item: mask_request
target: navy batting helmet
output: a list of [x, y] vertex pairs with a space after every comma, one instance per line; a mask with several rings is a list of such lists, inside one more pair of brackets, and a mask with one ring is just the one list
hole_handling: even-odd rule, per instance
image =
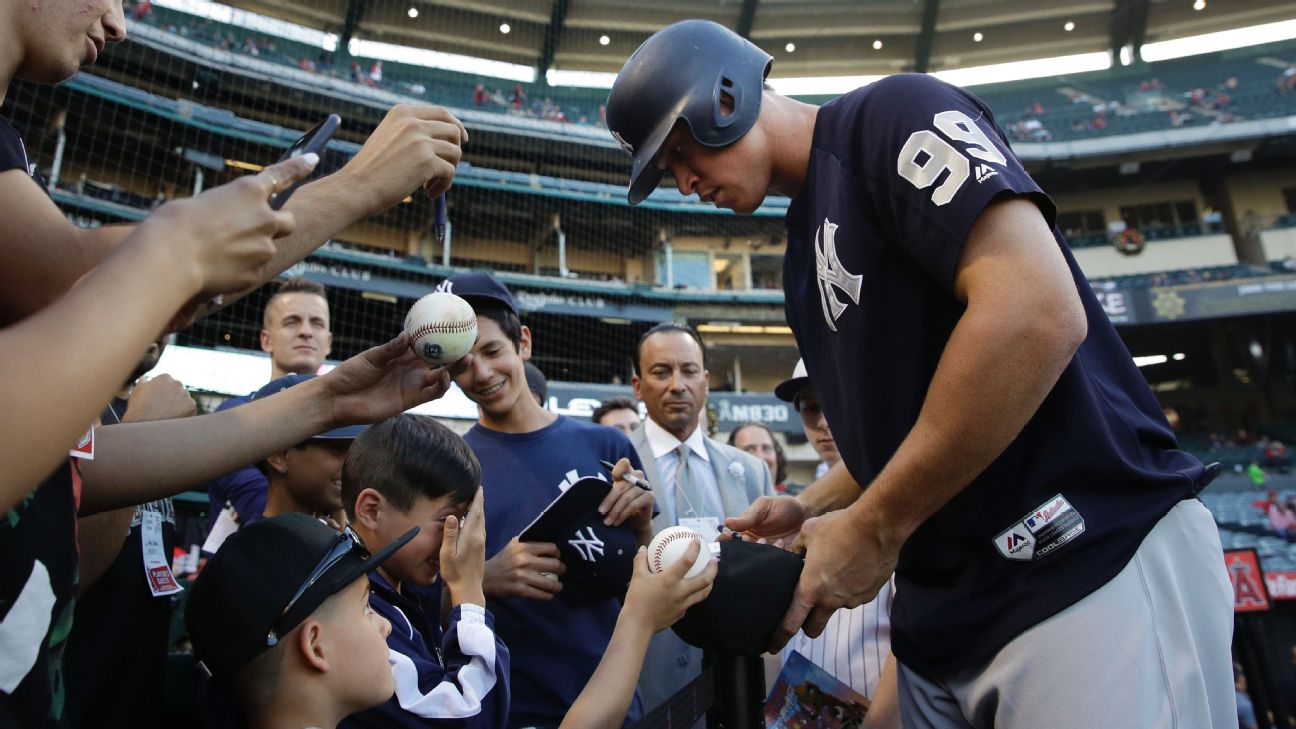
[[[711, 21], [687, 20], [670, 25], [648, 38], [625, 63], [612, 87], [607, 104], [606, 125], [633, 160], [628, 199], [631, 204], [638, 204], [654, 190], [664, 173], [653, 163], [676, 121], [684, 120], [697, 142], [708, 147], [722, 147], [737, 141], [752, 127], [758, 117], [764, 80], [772, 65], [772, 56], [727, 28]], [[733, 100], [733, 110], [726, 112], [720, 100], [725, 93]]]

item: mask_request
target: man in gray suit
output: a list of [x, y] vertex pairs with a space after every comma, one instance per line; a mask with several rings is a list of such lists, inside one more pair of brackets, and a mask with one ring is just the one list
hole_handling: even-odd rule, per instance
[[[708, 378], [701, 339], [692, 327], [668, 322], [655, 326], [643, 335], [637, 348], [633, 384], [636, 397], [646, 404], [647, 419], [629, 438], [639, 453], [647, 479], [653, 485], [660, 512], [653, 520], [654, 532], [675, 525], [690, 527], [713, 540], [726, 517], [739, 515], [758, 497], [775, 493], [768, 468], [760, 461], [741, 450], [709, 438], [699, 426], [699, 415], [704, 410], [708, 393]], [[645, 709], [650, 711], [701, 673], [701, 651], [682, 642], [672, 631], [663, 631], [653, 636], [639, 683]]]

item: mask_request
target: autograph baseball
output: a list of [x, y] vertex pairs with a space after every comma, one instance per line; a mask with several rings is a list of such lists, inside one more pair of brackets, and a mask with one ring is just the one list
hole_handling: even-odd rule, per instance
[[707, 543], [697, 531], [686, 527], [675, 526], [664, 529], [654, 536], [648, 547], [649, 566], [655, 572], [659, 573], [682, 558], [692, 541], [696, 539], [703, 543], [696, 559], [684, 577], [691, 578], [701, 573], [705, 568], [712, 555]]
[[404, 322], [404, 328], [410, 335], [412, 348], [422, 359], [436, 366], [454, 364], [472, 349], [477, 335], [477, 322], [473, 309], [465, 300], [454, 294], [445, 292], [433, 292], [419, 299], [411, 308]]

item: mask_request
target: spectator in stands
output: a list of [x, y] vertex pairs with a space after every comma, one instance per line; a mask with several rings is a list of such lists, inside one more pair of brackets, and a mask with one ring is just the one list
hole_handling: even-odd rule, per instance
[[525, 105], [526, 99], [526, 95], [521, 84], [516, 84], [510, 98], [510, 103], [515, 111], [522, 111]]
[[[677, 525], [690, 527], [705, 535], [718, 535], [724, 518], [741, 514], [756, 497], [774, 494], [771, 472], [762, 462], [736, 448], [706, 437], [700, 424], [705, 416], [709, 384], [703, 344], [697, 331], [685, 325], [669, 322], [653, 326], [640, 339], [635, 352], [633, 385], [636, 397], [646, 405], [648, 418], [630, 437], [660, 500], [660, 513], [652, 520], [656, 530]], [[672, 633], [662, 633], [654, 637], [640, 683], [646, 707], [652, 708], [667, 699], [701, 672], [701, 650], [686, 644]]]
[[1266, 475], [1264, 471], [1256, 460], [1252, 460], [1246, 469], [1246, 473], [1256, 490], [1263, 488], [1266, 482]]
[[[414, 527], [420, 532], [379, 569], [369, 574], [369, 606], [396, 628], [386, 635], [396, 692], [382, 704], [347, 718], [343, 727], [424, 727], [429, 720], [456, 720], [459, 726], [490, 728], [504, 726], [508, 717], [510, 652], [496, 635], [483, 590], [485, 522], [481, 491], [481, 467], [462, 437], [428, 416], [402, 414], [374, 426], [357, 439], [342, 476], [342, 495], [351, 526], [369, 550], [380, 551], [398, 542]], [[440, 578], [450, 610], [444, 631], [439, 620], [428, 620], [425, 614], [440, 615], [441, 605], [433, 605], [426, 613], [416, 589], [432, 587]]]
[[[798, 631], [779, 654], [784, 662], [796, 651], [870, 700], [869, 727], [899, 726], [898, 701], [895, 665], [890, 646], [890, 617], [896, 582], [893, 577], [884, 584], [874, 599], [855, 608], [837, 610], [829, 620], [822, 634], [812, 639]], [[831, 468], [841, 460], [803, 362], [799, 359], [790, 377], [774, 388], [775, 397], [793, 405], [800, 415], [805, 435], [822, 461], [821, 466]]]
[[614, 397], [603, 401], [592, 413], [591, 422], [615, 428], [630, 436], [642, 425], [636, 401], [628, 397]]
[[376, 60], [371, 66], [368, 76], [369, 81], [368, 85], [376, 87], [381, 85], [383, 78], [383, 62], [380, 60]]
[[548, 390], [547, 379], [541, 370], [531, 362], [527, 361], [524, 366], [525, 368], [525, 377], [528, 389], [539, 406], [543, 409], [547, 409], [548, 397]]
[[786, 483], [787, 475], [787, 460], [783, 447], [768, 426], [759, 422], [751, 421], [743, 424], [731, 431], [728, 443], [762, 461], [769, 468], [775, 491], [781, 493], [796, 493], [801, 489], [800, 485]]
[[1268, 500], [1263, 502], [1256, 502], [1256, 505], [1264, 510], [1270, 530], [1276, 535], [1285, 539], [1296, 533], [1296, 512], [1281, 502], [1275, 490], [1268, 493]]
[[1275, 83], [1276, 88], [1280, 94], [1286, 94], [1296, 89], [1296, 63], [1286, 67], [1277, 77]]
[[1291, 463], [1286, 446], [1280, 441], [1276, 439], [1271, 439], [1265, 445], [1262, 452], [1264, 461], [1263, 463], [1264, 467], [1275, 470], [1281, 474], [1285, 474], [1289, 472]]
[[[68, 726], [74, 729], [127, 729], [162, 725], [163, 705], [155, 699], [165, 687], [173, 596], [180, 588], [169, 568], [176, 541], [176, 519], [172, 500], [168, 498], [78, 519], [76, 531], [79, 557], [78, 598], [63, 660]], [[122, 392], [110, 402], [100, 419], [103, 424], [152, 421], [193, 416], [197, 406], [182, 384], [167, 375], [144, 379], [165, 350], [165, 337], [151, 345]], [[103, 671], [103, 656], [115, 656], [113, 670]]]
[[[317, 374], [331, 349], [333, 336], [330, 327], [330, 311], [325, 286], [303, 277], [293, 277], [280, 284], [265, 304], [260, 341], [261, 349], [270, 355], [270, 381], [276, 381], [290, 374], [305, 375]], [[208, 484], [209, 509], [208, 524], [211, 529], [229, 504], [234, 514], [225, 514], [224, 519], [242, 517], [246, 520], [259, 517], [265, 510], [268, 481], [265, 472], [250, 464]], [[218, 412], [239, 406], [253, 399], [255, 394], [229, 398], [218, 407]], [[228, 533], [228, 525], [221, 531]]]
[[[600, 461], [616, 462], [612, 492], [599, 508], [609, 529], [626, 523], [638, 544], [647, 544], [652, 534], [653, 493], [629, 485], [620, 477], [639, 461], [626, 437], [612, 429], [582, 422], [542, 409], [527, 390], [524, 363], [532, 356], [532, 332], [521, 324], [513, 294], [490, 273], [472, 272], [452, 276], [438, 288], [465, 298], [477, 314], [478, 336], [473, 349], [474, 363], [455, 379], [460, 389], [479, 406], [478, 423], [463, 436], [482, 465], [487, 536], [484, 590], [499, 634], [511, 652], [512, 705], [509, 726], [556, 726], [595, 670], [612, 637], [620, 606], [615, 598], [574, 589], [569, 593], [563, 579], [565, 568], [555, 543], [520, 542], [517, 537], [556, 496], [580, 478], [604, 474]], [[637, 698], [628, 715], [635, 720], [641, 713]]]
[[487, 93], [483, 83], [477, 83], [474, 89], [473, 98], [474, 106], [480, 107], [484, 104], [487, 97]]
[[1253, 703], [1249, 697], [1245, 675], [1240, 664], [1234, 664], [1235, 686], [1237, 706], [1238, 723], [1239, 729], [1260, 729]]
[[152, 3], [148, 0], [140, 0], [135, 3], [132, 9], [132, 13], [135, 20], [140, 21], [144, 21], [148, 16], [152, 9]]

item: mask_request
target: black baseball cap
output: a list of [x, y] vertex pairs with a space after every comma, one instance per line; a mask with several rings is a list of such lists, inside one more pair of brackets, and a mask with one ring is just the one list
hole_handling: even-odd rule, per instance
[[420, 531], [415, 527], [372, 555], [349, 528], [341, 532], [306, 514], [289, 513], [249, 524], [230, 536], [199, 574], [189, 593], [184, 619], [199, 662], [211, 676], [225, 681], [297, 626], [329, 598], [377, 568]]
[[502, 303], [515, 313], [520, 313], [517, 304], [510, 290], [492, 274], [484, 271], [470, 271], [449, 277], [436, 287], [435, 291], [455, 294], [467, 301], [471, 306], [474, 302], [486, 301]]
[[718, 571], [711, 592], [705, 600], [691, 607], [672, 628], [682, 640], [705, 651], [728, 657], [759, 655], [767, 650], [772, 635], [787, 611], [804, 564], [801, 555], [771, 545], [737, 540], [721, 541]]
[[777, 398], [785, 402], [794, 403], [802, 390], [810, 384], [810, 380], [803, 359], [798, 359], [791, 377], [777, 385], [774, 389], [774, 393]]
[[[248, 401], [260, 400], [304, 382], [316, 378], [315, 374], [289, 374], [273, 380], [252, 395]], [[356, 424], [337, 428], [315, 435], [310, 439], [343, 440], [353, 440], [366, 430], [368, 426], [363, 424]]]
[[606, 526], [596, 508], [611, 491], [611, 483], [596, 477], [586, 477], [578, 480], [551, 503], [520, 535], [520, 540], [526, 542], [550, 542], [557, 545], [564, 567], [562, 599], [582, 605], [595, 603], [611, 598], [623, 599], [633, 572], [633, 561], [639, 545], [629, 524]]
[[524, 363], [525, 375], [528, 388], [541, 402], [543, 407], [548, 400], [548, 392], [547, 379], [541, 370], [531, 362], [528, 361]]

